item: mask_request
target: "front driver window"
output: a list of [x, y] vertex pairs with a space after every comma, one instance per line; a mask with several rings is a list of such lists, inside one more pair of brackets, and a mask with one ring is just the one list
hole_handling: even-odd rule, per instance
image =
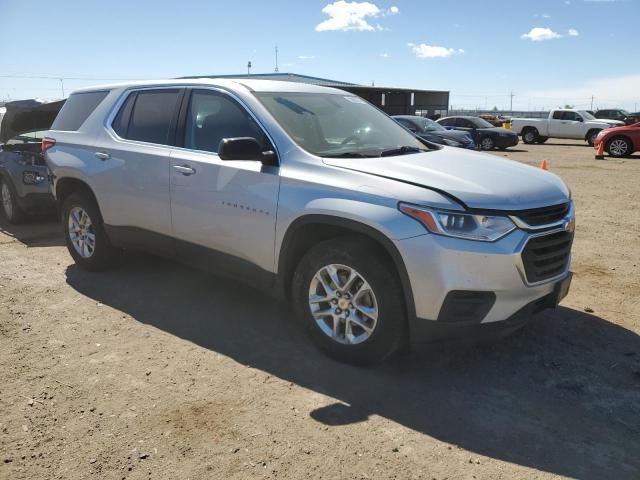
[[256, 138], [259, 144], [265, 147], [268, 142], [264, 133], [251, 116], [244, 108], [225, 94], [204, 90], [194, 90], [191, 95], [185, 126], [185, 148], [212, 152], [217, 153], [220, 141], [225, 138], [244, 137], [251, 137]]

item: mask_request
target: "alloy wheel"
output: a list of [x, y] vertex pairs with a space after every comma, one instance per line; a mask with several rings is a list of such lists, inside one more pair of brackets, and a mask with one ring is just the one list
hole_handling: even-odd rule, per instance
[[3, 209], [6, 217], [10, 220], [12, 218], [14, 209], [12, 195], [11, 197], [11, 192], [7, 183], [3, 182], [2, 184], [1, 193]]
[[532, 131], [527, 131], [524, 136], [524, 140], [527, 142], [532, 143], [535, 141], [535, 136]]
[[612, 141], [609, 147], [610, 153], [614, 156], [624, 156], [628, 150], [628, 146], [626, 141], [622, 139], [617, 139]]
[[324, 265], [312, 278], [309, 290], [309, 308], [318, 326], [324, 334], [340, 344], [353, 345], [366, 341], [374, 332], [377, 324], [379, 311], [376, 296], [371, 286], [359, 272], [349, 266], [338, 264]]
[[69, 237], [74, 248], [79, 255], [83, 258], [90, 258], [93, 254], [95, 250], [95, 233], [91, 219], [85, 210], [80, 207], [73, 207], [69, 213], [68, 224], [68, 229]]
[[494, 144], [491, 138], [490, 137], [486, 137], [482, 140], [481, 144], [481, 148], [484, 150], [489, 150], [493, 149], [494, 145]]

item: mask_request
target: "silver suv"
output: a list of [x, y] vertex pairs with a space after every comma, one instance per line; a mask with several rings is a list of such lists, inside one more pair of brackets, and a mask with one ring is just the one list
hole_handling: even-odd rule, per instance
[[385, 359], [408, 343], [450, 337], [469, 339], [508, 333], [524, 324], [536, 311], [555, 306], [567, 293], [571, 277], [569, 267], [575, 214], [568, 187], [552, 173], [482, 153], [438, 146], [422, 141], [363, 99], [340, 90], [296, 83], [253, 80], [179, 80], [110, 86], [76, 91], [70, 97], [49, 132], [46, 155], [70, 253], [80, 268], [102, 271], [116, 261], [122, 249], [137, 248], [167, 256], [271, 290], [290, 301], [313, 342], [339, 360], [363, 364]]

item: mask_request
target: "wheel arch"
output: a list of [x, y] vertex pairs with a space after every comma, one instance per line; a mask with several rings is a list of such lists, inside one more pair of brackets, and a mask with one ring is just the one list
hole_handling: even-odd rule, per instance
[[97, 198], [91, 187], [83, 180], [73, 177], [65, 177], [57, 180], [55, 186], [56, 205], [60, 214], [62, 211], [62, 205], [68, 196], [76, 192], [82, 192], [88, 195], [92, 198], [99, 210], [99, 205], [97, 201]]
[[375, 228], [355, 220], [324, 214], [308, 214], [298, 218], [291, 223], [285, 233], [281, 244], [278, 262], [278, 275], [277, 286], [278, 294], [285, 298], [289, 298], [295, 268], [302, 257], [310, 247], [321, 241], [348, 235], [362, 237], [377, 245], [391, 261], [395, 267], [403, 292], [405, 305], [408, 317], [408, 325], [410, 333], [416, 316], [413, 292], [406, 267], [402, 256], [393, 242], [383, 233]]

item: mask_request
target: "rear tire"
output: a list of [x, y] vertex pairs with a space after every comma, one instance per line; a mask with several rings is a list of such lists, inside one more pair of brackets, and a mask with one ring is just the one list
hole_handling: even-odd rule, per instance
[[82, 269], [90, 271], [100, 271], [108, 269], [116, 262], [122, 251], [113, 247], [106, 233], [101, 215], [98, 207], [94, 200], [87, 194], [83, 192], [74, 192], [64, 200], [62, 208], [62, 224], [67, 247], [76, 264]]
[[0, 177], [0, 201], [2, 204], [2, 213], [9, 223], [14, 224], [20, 224], [27, 216], [18, 203], [18, 199], [16, 191], [11, 181], [4, 177]]
[[316, 346], [330, 356], [340, 361], [358, 365], [373, 364], [389, 358], [398, 351], [405, 341], [407, 320], [403, 293], [393, 264], [375, 246], [354, 238], [340, 238], [323, 241], [311, 248], [298, 264], [292, 282], [292, 299], [296, 315], [302, 322], [307, 333]]
[[613, 157], [619, 158], [629, 156], [633, 150], [633, 146], [630, 140], [624, 137], [617, 136], [619, 137], [614, 137], [608, 141], [605, 147], [608, 154]]
[[587, 133], [587, 134], [586, 138], [585, 138], [589, 145], [593, 147], [595, 143], [595, 140], [600, 131], [601, 130], [592, 130]]
[[538, 132], [537, 129], [533, 128], [528, 128], [522, 131], [522, 139], [525, 144], [533, 144], [537, 142], [540, 137]]

